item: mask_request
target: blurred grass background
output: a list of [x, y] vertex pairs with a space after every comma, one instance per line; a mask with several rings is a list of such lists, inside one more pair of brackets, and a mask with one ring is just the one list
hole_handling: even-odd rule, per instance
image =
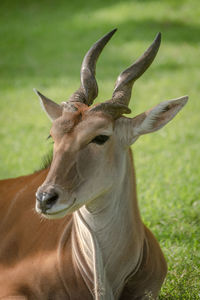
[[7, 1], [1, 0], [0, 5], [0, 171], [0, 178], [14, 177], [34, 172], [41, 165], [41, 159], [51, 146], [46, 140], [51, 124], [42, 110], [36, 96], [32, 91], [33, 87], [37, 88], [48, 97], [58, 102], [65, 100], [79, 87], [79, 75], [82, 58], [93, 42], [112, 29], [118, 26], [118, 31], [105, 49], [99, 60], [97, 67], [97, 78], [100, 91], [97, 101], [108, 99], [111, 95], [118, 74], [140, 56], [153, 40], [157, 32], [161, 31], [163, 37], [162, 44], [154, 64], [134, 85], [131, 107], [134, 116], [162, 101], [188, 94], [190, 98], [188, 104], [170, 124], [159, 132], [144, 136], [133, 146], [137, 173], [138, 195], [141, 211], [144, 221], [153, 231], [161, 244], [169, 265], [169, 273], [159, 299], [200, 299], [199, 279], [200, 275], [200, 249], [199, 245], [200, 205], [200, 152], [199, 148], [200, 132], [200, 98], [200, 0], [125, 0], [121, 1], [113, 0], [34, 1], [22, 0]]

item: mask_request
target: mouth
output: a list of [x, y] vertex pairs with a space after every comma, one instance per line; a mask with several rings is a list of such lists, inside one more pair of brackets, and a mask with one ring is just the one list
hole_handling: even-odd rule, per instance
[[[59, 210], [55, 212], [50, 213], [46, 212], [45, 211], [45, 215], [51, 215], [49, 216], [53, 215], [51, 216], [55, 215], [60, 214], [68, 210], [71, 206], [66, 208], [65, 208], [61, 210]], [[43, 212], [43, 214], [44, 214], [44, 213]]]
[[42, 212], [42, 214], [45, 218], [50, 219], [58, 219], [63, 217], [68, 214], [73, 212], [73, 207], [76, 200], [76, 198], [74, 198], [72, 202], [73, 203], [71, 203], [65, 207], [61, 209], [56, 211], [48, 212], [48, 209], [46, 212]]

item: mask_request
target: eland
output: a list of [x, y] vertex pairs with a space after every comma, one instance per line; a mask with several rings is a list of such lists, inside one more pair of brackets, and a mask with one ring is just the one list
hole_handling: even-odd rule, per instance
[[92, 104], [99, 91], [95, 77], [96, 63], [101, 52], [116, 30], [115, 29], [104, 36], [93, 45], [84, 57], [81, 69], [81, 86], [65, 103], [57, 104], [35, 90], [40, 99], [43, 108], [52, 122], [50, 136], [54, 143], [52, 161], [48, 167], [31, 175], [0, 181], [0, 299], [45, 300], [71, 300], [90, 299], [103, 300], [156, 299], [167, 273], [167, 265], [159, 244], [153, 234], [142, 222], [137, 201], [136, 184], [132, 153], [130, 147], [141, 135], [156, 131], [168, 123], [187, 102], [188, 96], [163, 102], [131, 119], [123, 115], [132, 112], [128, 106], [131, 95], [133, 83], [144, 73], [154, 60], [160, 46], [161, 34], [159, 33], [151, 45], [137, 61], [120, 74], [116, 82], [112, 98], [99, 104]]

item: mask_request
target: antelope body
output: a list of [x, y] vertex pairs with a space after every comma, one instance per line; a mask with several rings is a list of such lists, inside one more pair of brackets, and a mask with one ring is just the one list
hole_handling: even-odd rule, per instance
[[[155, 131], [162, 127], [174, 117], [187, 101], [187, 97], [166, 101], [147, 111], [133, 118], [124, 117], [123, 113], [130, 113], [128, 106], [134, 81], [142, 75], [152, 62], [159, 48], [161, 37], [159, 33], [153, 43], [141, 57], [118, 77], [112, 99], [96, 105], [92, 105], [98, 91], [95, 75], [96, 61], [104, 47], [116, 30], [113, 30], [94, 44], [84, 58], [81, 70], [81, 86], [68, 101], [58, 105], [37, 91], [44, 109], [53, 123], [50, 134], [54, 142], [53, 159], [50, 167], [28, 176], [0, 181], [1, 196], [0, 212], [0, 299], [28, 299], [32, 300], [88, 299], [108, 300], [115, 299], [156, 299], [167, 272], [166, 262], [159, 245], [152, 233], [146, 228], [141, 219], [137, 202], [135, 178], [132, 154], [129, 147], [137, 140], [140, 135]], [[38, 214], [33, 212], [34, 205]], [[46, 217], [41, 220], [40, 215]]]

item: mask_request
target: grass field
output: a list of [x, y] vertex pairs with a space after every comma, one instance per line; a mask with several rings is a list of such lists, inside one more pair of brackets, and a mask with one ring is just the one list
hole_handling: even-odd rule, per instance
[[134, 86], [131, 106], [134, 116], [162, 101], [188, 94], [190, 98], [188, 104], [170, 124], [159, 132], [141, 137], [133, 147], [137, 172], [138, 194], [141, 212], [145, 223], [150, 227], [158, 239], [166, 256], [169, 268], [168, 276], [160, 295], [160, 299], [200, 299], [200, 149], [200, 7], [199, 0], [138, 0], [134, 1], [128, 0], [46, 1], [9, 1], [1, 0], [0, 5], [0, 136], [1, 143], [0, 152], [0, 178], [13, 177], [33, 172], [41, 165], [41, 159], [51, 146], [46, 140], [49, 133], [50, 123], [42, 111], [37, 98], [31, 88], [37, 88], [43, 93], [58, 102], [66, 100], [79, 85], [80, 64], [84, 54], [94, 41], [113, 28], [118, 27], [118, 31], [104, 51], [97, 65], [97, 76], [100, 92], [97, 101], [105, 100], [111, 96], [115, 80], [120, 72], [142, 53], [154, 38], [157, 32], [162, 31], [163, 40], [161, 48], [153, 65]]

